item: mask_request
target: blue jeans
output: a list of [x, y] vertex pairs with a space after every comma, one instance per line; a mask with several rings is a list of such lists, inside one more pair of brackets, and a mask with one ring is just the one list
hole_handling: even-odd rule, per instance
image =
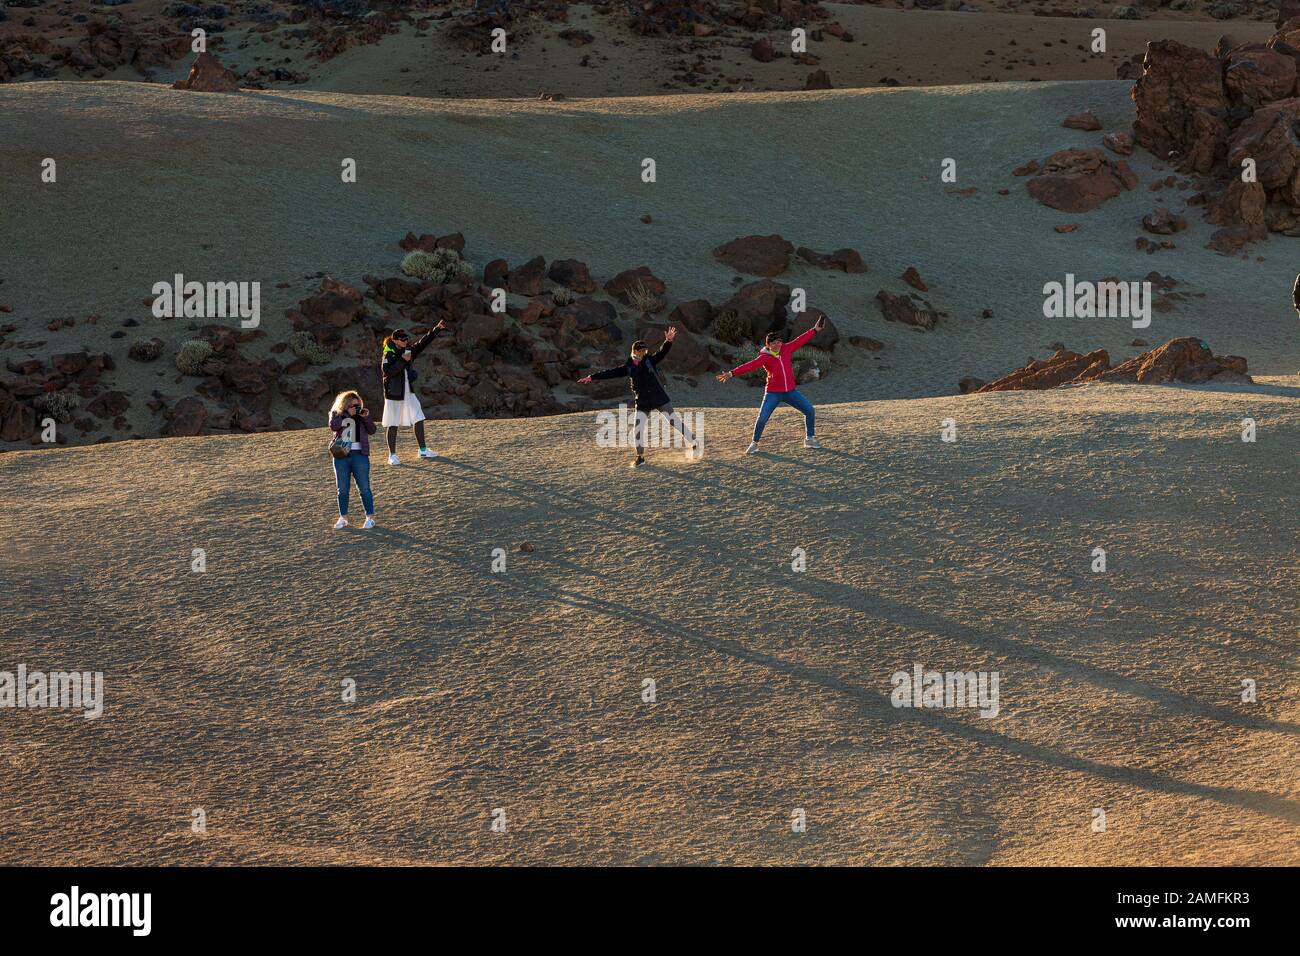
[[354, 450], [345, 459], [334, 458], [333, 462], [336, 479], [338, 507], [340, 516], [347, 516], [348, 511], [351, 480], [355, 479], [367, 516], [373, 516], [374, 512], [373, 496], [370, 485], [370, 462], [368, 456]]
[[754, 427], [753, 441], [758, 442], [771, 415], [780, 403], [785, 402], [804, 414], [807, 437], [813, 437], [815, 433], [815, 411], [813, 405], [796, 389], [783, 392], [766, 392]]

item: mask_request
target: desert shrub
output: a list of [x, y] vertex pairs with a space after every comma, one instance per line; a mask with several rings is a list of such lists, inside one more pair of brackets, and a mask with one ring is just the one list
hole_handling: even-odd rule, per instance
[[328, 351], [318, 343], [315, 337], [311, 332], [303, 330], [291, 334], [288, 341], [289, 347], [297, 357], [305, 360], [314, 365], [323, 365], [329, 363], [332, 357]]
[[831, 365], [831, 355], [825, 351], [817, 348], [807, 346], [796, 353], [791, 365], [798, 383], [814, 381], [824, 377], [829, 373]]
[[752, 325], [748, 318], [740, 316], [735, 310], [729, 309], [718, 314], [713, 323], [712, 329], [714, 337], [729, 344], [737, 346], [751, 339], [753, 335]]
[[633, 308], [643, 313], [654, 313], [659, 311], [664, 307], [664, 302], [659, 296], [648, 290], [642, 282], [638, 280], [626, 290], [627, 300]]
[[557, 307], [562, 307], [573, 303], [577, 298], [576, 293], [566, 287], [558, 286], [551, 291], [552, 299]]
[[403, 273], [412, 277], [432, 281], [439, 284], [447, 282], [461, 275], [466, 275], [472, 272], [471, 266], [452, 248], [438, 248], [430, 252], [422, 250], [413, 250], [403, 258], [400, 268]]
[[1116, 19], [1137, 20], [1142, 19], [1142, 14], [1136, 6], [1122, 5], [1114, 8], [1112, 12], [1112, 18]]
[[37, 410], [53, 419], [59, 423], [69, 423], [72, 419], [74, 410], [79, 406], [79, 400], [75, 394], [65, 391], [47, 392], [37, 397], [34, 403]]
[[202, 364], [212, 355], [212, 346], [204, 340], [192, 339], [181, 344], [175, 358], [175, 364], [182, 373], [188, 375], [202, 375]]
[[1239, 9], [1235, 3], [1225, 2], [1213, 3], [1208, 9], [1208, 11], [1211, 17], [1218, 20], [1224, 20], [1231, 19], [1239, 14]]
[[132, 359], [143, 362], [151, 362], [157, 359], [161, 354], [164, 344], [161, 339], [155, 337], [147, 339], [139, 339], [132, 343], [128, 351], [128, 355]]

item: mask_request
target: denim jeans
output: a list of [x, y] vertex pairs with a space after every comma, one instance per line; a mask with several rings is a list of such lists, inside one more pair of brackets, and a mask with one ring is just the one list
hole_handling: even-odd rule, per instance
[[813, 437], [815, 433], [815, 410], [811, 403], [796, 389], [783, 392], [766, 392], [754, 427], [753, 441], [758, 442], [771, 415], [780, 403], [785, 402], [804, 414], [807, 437]]
[[367, 516], [372, 516], [374, 512], [373, 497], [370, 484], [370, 457], [354, 450], [345, 458], [334, 458], [333, 462], [336, 479], [338, 507], [340, 516], [348, 515], [349, 498], [351, 481], [355, 479]]

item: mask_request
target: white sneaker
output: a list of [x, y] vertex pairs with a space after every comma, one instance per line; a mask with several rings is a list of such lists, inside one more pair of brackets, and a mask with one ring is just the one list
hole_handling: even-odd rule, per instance
[[431, 449], [428, 448], [424, 448], [419, 450], [419, 457], [426, 459], [435, 459], [439, 457], [438, 454]]
[[759, 450], [759, 446], [758, 442], [751, 442], [745, 452], [746, 455], [755, 454]]
[[804, 447], [806, 448], [821, 449], [822, 447], [814, 435], [804, 438]]
[[336, 530], [342, 529], [349, 525], [346, 517], [339, 517], [335, 524], [332, 526]]
[[367, 516], [367, 517], [363, 525], [363, 529], [372, 529], [375, 525], [375, 523], [372, 516]]
[[400, 460], [396, 454], [390, 453], [388, 456], [388, 463], [391, 465], [400, 465]]

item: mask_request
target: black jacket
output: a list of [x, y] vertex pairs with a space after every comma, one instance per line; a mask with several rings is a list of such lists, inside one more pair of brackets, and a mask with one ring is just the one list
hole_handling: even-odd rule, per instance
[[382, 363], [383, 390], [386, 399], [401, 401], [404, 397], [405, 382], [409, 381], [413, 392], [417, 373], [412, 367], [412, 363], [431, 342], [434, 332], [431, 330], [422, 337], [408, 346], [413, 358], [409, 362], [402, 357], [403, 350], [385, 351]]
[[622, 365], [591, 374], [594, 380], [629, 377], [634, 395], [636, 408], [643, 411], [649, 411], [669, 403], [670, 398], [660, 383], [656, 371], [656, 366], [667, 356], [672, 342], [665, 341], [658, 351], [644, 359], [638, 365], [629, 359]]

